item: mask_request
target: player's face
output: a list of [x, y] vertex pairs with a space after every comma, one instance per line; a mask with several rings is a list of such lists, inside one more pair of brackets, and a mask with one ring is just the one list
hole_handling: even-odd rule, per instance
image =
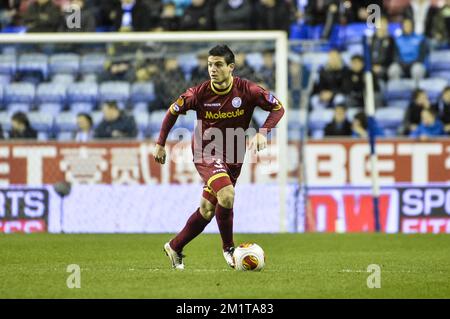
[[232, 72], [234, 68], [234, 63], [227, 64], [224, 57], [218, 56], [208, 56], [208, 71], [212, 82], [219, 85], [225, 83], [230, 79]]

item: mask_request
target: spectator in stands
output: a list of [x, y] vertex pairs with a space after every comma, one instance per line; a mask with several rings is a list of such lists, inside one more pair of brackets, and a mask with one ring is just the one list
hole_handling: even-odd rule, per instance
[[420, 114], [421, 118], [421, 122], [420, 123], [415, 130], [410, 133], [410, 137], [414, 138], [418, 138], [422, 141], [427, 141], [430, 137], [443, 136], [444, 132], [443, 126], [440, 120], [436, 118], [436, 112], [432, 109], [423, 109]]
[[[353, 119], [352, 124], [353, 137], [360, 138], [367, 138], [369, 133], [368, 128], [368, 119], [366, 115], [363, 111], [361, 111], [355, 115]], [[374, 128], [375, 132], [375, 136], [384, 136], [384, 133], [382, 129], [378, 126], [376, 122], [375, 121], [375, 126]]]
[[176, 31], [180, 29], [180, 18], [176, 13], [176, 7], [174, 3], [170, 2], [169, 2], [165, 4], [164, 4], [160, 19], [159, 28], [156, 29], [159, 31]]
[[416, 130], [417, 126], [421, 123], [421, 111], [424, 109], [434, 109], [436, 112], [436, 108], [432, 105], [426, 92], [422, 89], [418, 89], [413, 92], [412, 99], [408, 108], [405, 113], [404, 128], [404, 134], [407, 135]]
[[290, 26], [295, 20], [295, 7], [291, 1], [287, 0], [260, 0], [255, 4], [256, 24], [256, 28], [260, 30], [281, 30], [289, 32]]
[[351, 1], [345, 0], [319, 0], [317, 1], [309, 1], [306, 10], [306, 23], [313, 25], [324, 25], [324, 27], [321, 36], [322, 39], [328, 39], [331, 34], [333, 26], [338, 23], [342, 24], [346, 24], [354, 21], [355, 19]]
[[151, 61], [146, 61], [146, 62], [136, 67], [136, 70], [132, 82], [147, 82], [152, 80], [155, 78], [159, 71], [159, 69], [157, 65]]
[[92, 139], [94, 135], [93, 128], [93, 122], [92, 118], [89, 114], [85, 113], [79, 113], [77, 116], [77, 130], [75, 136], [75, 140], [79, 142], [84, 142], [88, 141]]
[[149, 31], [155, 28], [159, 25], [159, 18], [162, 7], [160, 1], [152, 1], [152, 4], [146, 0], [115, 0], [104, 2], [102, 9], [104, 23], [111, 25], [114, 31], [122, 31], [120, 32], [133, 31], [137, 32], [144, 31]]
[[171, 3], [174, 4], [175, 8], [175, 13], [177, 17], [179, 17], [183, 16], [187, 7], [191, 4], [192, 0], [163, 0], [163, 4]]
[[133, 74], [133, 69], [129, 61], [123, 59], [113, 60], [115, 61], [110, 62], [105, 71], [100, 76], [100, 82], [107, 81], [131, 81]]
[[275, 88], [275, 75], [274, 50], [265, 50], [263, 53], [263, 65], [259, 71], [258, 70], [258, 75], [262, 77], [262, 79], [267, 86], [269, 90], [274, 90]]
[[446, 0], [446, 4], [438, 10], [437, 14], [433, 20], [432, 33], [432, 37], [440, 43], [450, 45], [450, 0]]
[[354, 117], [352, 123], [352, 133], [353, 137], [366, 138], [367, 138], [368, 134], [367, 128], [368, 128], [367, 118], [364, 112], [358, 112]]
[[208, 70], [207, 61], [208, 53], [206, 52], [201, 52], [197, 54], [197, 66], [194, 67], [191, 72], [191, 81], [192, 85], [190, 86], [195, 86], [203, 82], [208, 74]]
[[394, 63], [389, 67], [388, 74], [390, 79], [397, 79], [405, 75], [411, 77], [417, 81], [423, 78], [426, 73], [424, 63], [426, 55], [426, 42], [423, 35], [418, 35], [414, 33], [412, 20], [408, 19], [404, 19], [402, 25], [403, 34], [395, 39], [395, 46]]
[[235, 75], [241, 78], [247, 79], [252, 81], [255, 80], [255, 76], [256, 76], [254, 68], [250, 66], [246, 60], [246, 55], [247, 54], [242, 51], [241, 51], [235, 54], [235, 63], [236, 67], [234, 72], [234, 76]]
[[327, 64], [322, 67], [319, 73], [319, 79], [314, 88], [313, 93], [314, 94], [311, 100], [312, 108], [329, 107], [333, 107], [335, 103], [337, 103], [343, 99], [342, 93], [344, 92], [344, 80], [348, 75], [348, 69], [343, 63], [339, 50], [333, 49], [329, 51]]
[[183, 15], [181, 18], [181, 23], [180, 30], [190, 30], [203, 31], [212, 30], [214, 26], [213, 13], [211, 3], [207, 0], [192, 0], [192, 4], [188, 6], [185, 10]]
[[252, 12], [252, 6], [250, 0], [220, 0], [217, 4], [214, 11], [214, 18], [216, 25], [217, 30], [251, 30]]
[[430, 0], [411, 0], [410, 4], [404, 9], [404, 18], [409, 19], [413, 22], [414, 28], [414, 33], [418, 35], [423, 35], [429, 38], [433, 37], [432, 32], [432, 28], [433, 20], [436, 15], [438, 8], [432, 5]]
[[450, 86], [447, 86], [443, 91], [437, 103], [437, 110], [439, 111], [440, 117], [444, 125], [444, 131], [448, 134], [450, 134]]
[[12, 119], [12, 128], [9, 135], [9, 138], [14, 139], [36, 139], [37, 137], [37, 133], [35, 129], [31, 127], [31, 125], [28, 118], [26, 114], [22, 112], [17, 112], [13, 114]]
[[0, 124], [0, 139], [4, 139], [5, 138], [2, 126]]
[[[85, 6], [85, 0], [71, 0], [69, 5], [65, 8], [64, 12], [64, 16], [61, 23], [59, 27], [60, 32], [96, 32], [96, 18], [93, 11], [88, 7]], [[75, 12], [71, 8], [80, 8], [80, 22], [79, 26], [74, 26], [70, 23], [75, 23], [75, 20], [72, 20], [71, 16]]]
[[324, 135], [328, 137], [331, 136], [352, 136], [352, 125], [348, 120], [346, 114], [346, 106], [343, 104], [336, 104], [334, 111], [334, 116], [332, 122], [327, 124], [324, 130]]
[[106, 101], [102, 106], [102, 110], [104, 117], [103, 119], [95, 130], [94, 137], [97, 138], [133, 138], [137, 136], [137, 128], [135, 120], [133, 116], [129, 116], [119, 109], [117, 102], [113, 101]]
[[21, 5], [20, 0], [11, 0], [7, 1], [2, 1], [0, 4], [0, 29], [2, 29], [9, 26], [16, 26], [20, 25], [21, 19], [19, 11]]
[[54, 4], [51, 0], [38, 0], [30, 4], [27, 10], [24, 15], [24, 23], [27, 28], [27, 32], [57, 32], [59, 26], [61, 21], [61, 12], [59, 7]]
[[149, 106], [150, 107], [150, 111], [154, 110], [165, 109], [178, 97], [180, 91], [185, 90], [187, 84], [184, 75], [183, 71], [180, 67], [176, 58], [174, 57], [168, 57], [163, 61], [164, 65], [164, 69], [157, 76], [155, 80], [155, 87], [156, 97], [155, 101], [151, 102]]
[[[365, 89], [364, 64], [364, 58], [360, 55], [354, 55], [351, 59], [350, 69], [347, 76], [344, 79], [344, 91], [346, 95], [347, 103], [346, 103], [348, 107], [364, 107], [364, 98], [363, 94]], [[374, 88], [375, 92], [379, 92], [378, 82], [374, 80]]]
[[375, 33], [372, 39], [372, 42], [370, 47], [372, 60], [373, 69], [372, 69], [376, 79], [386, 81], [387, 79], [387, 71], [393, 60], [395, 46], [394, 39], [390, 36], [388, 32], [388, 28], [389, 22], [386, 16], [382, 16], [380, 20], [380, 28], [377, 28]]

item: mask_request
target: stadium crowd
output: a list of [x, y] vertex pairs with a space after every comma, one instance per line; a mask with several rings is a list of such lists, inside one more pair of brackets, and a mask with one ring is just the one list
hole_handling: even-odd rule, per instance
[[[301, 56], [300, 60], [289, 59], [290, 108], [295, 110], [299, 104], [299, 93], [303, 92], [314, 63], [320, 64], [309, 102], [310, 120], [310, 133], [313, 137], [332, 136], [367, 137], [367, 119], [364, 113], [364, 59], [362, 53], [362, 37], [370, 12], [366, 8], [374, 3], [382, 7], [382, 17], [372, 37], [371, 50], [377, 107], [380, 112], [377, 134], [381, 136], [409, 136], [426, 140], [430, 136], [448, 135], [450, 130], [450, 1], [410, 0], [387, 1], [299, 0], [149, 0], [8, 0], [0, 3], [0, 25], [3, 32], [100, 32], [218, 30], [286, 30], [291, 41], [291, 56]], [[100, 48], [106, 53], [99, 69], [94, 72], [59, 73], [46, 70], [47, 64], [40, 69], [14, 68], [8, 69], [2, 66], [8, 57], [4, 47], [0, 62], [0, 85], [4, 85], [3, 96], [7, 95], [7, 86], [16, 83], [30, 83], [36, 87], [36, 96], [45, 83], [64, 84], [70, 92], [70, 85], [80, 83], [95, 83], [100, 89], [103, 83], [118, 82], [132, 85], [151, 84], [152, 97], [139, 104], [131, 97], [125, 100], [102, 98], [96, 99], [90, 106], [78, 108], [66, 100], [53, 116], [71, 112], [77, 124], [63, 134], [57, 130], [49, 130], [40, 136], [27, 116], [28, 111], [44, 111], [43, 106], [35, 101], [26, 107], [4, 101], [1, 105], [11, 123], [2, 135], [11, 138], [48, 138], [86, 140], [94, 138], [123, 138], [152, 137], [152, 132], [142, 129], [138, 118], [144, 113], [158, 119], [155, 113], [162, 114], [181, 91], [207, 79], [206, 50], [197, 50], [194, 56], [195, 62], [184, 60], [165, 47], [124, 44], [115, 44]], [[254, 62], [255, 51], [238, 48], [236, 56], [236, 75], [254, 81], [271, 90], [275, 89], [274, 48], [257, 51], [260, 61]], [[63, 47], [22, 47], [15, 55], [34, 53], [51, 55], [58, 53], [85, 55], [96, 54], [79, 47], [67, 45]], [[67, 22], [71, 4], [81, 8], [81, 27], [72, 27]], [[313, 52], [295, 49], [296, 40], [325, 44]], [[306, 60], [307, 53], [312, 53], [313, 60]], [[315, 117], [320, 119], [320, 124], [311, 123]], [[291, 125], [290, 133], [299, 126]], [[441, 58], [433, 60], [433, 53]], [[352, 38], [350, 32], [355, 32], [357, 36]], [[289, 122], [297, 120], [291, 115]], [[7, 121], [0, 119], [2, 125]], [[440, 55], [435, 52], [447, 52]]]

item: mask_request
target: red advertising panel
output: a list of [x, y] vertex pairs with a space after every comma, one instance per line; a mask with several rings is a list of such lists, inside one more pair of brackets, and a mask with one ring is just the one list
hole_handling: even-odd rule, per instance
[[[36, 185], [51, 184], [64, 180], [76, 184], [146, 184], [173, 183], [180, 184], [200, 182], [199, 177], [192, 162], [191, 148], [189, 142], [167, 143], [168, 163], [161, 166], [152, 159], [154, 142], [118, 142], [98, 142], [82, 144], [72, 143], [1, 143], [0, 148], [0, 181], [1, 185], [19, 184]], [[378, 167], [381, 185], [392, 185], [396, 183], [415, 183], [446, 182], [450, 181], [450, 139], [420, 142], [408, 140], [382, 140], [376, 145], [379, 158]], [[309, 141], [305, 150], [305, 160], [309, 185], [314, 186], [370, 185], [370, 172], [369, 149], [367, 141], [346, 139], [344, 140]], [[278, 167], [278, 153], [275, 143], [269, 149], [258, 155], [258, 161], [246, 162], [240, 178], [240, 183], [257, 183], [276, 182]], [[288, 149], [288, 171], [291, 182], [297, 181], [299, 143], [290, 143]]]

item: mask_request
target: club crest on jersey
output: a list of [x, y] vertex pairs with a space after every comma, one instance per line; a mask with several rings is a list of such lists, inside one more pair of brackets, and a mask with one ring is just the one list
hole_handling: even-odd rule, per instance
[[241, 106], [242, 102], [241, 98], [239, 97], [234, 97], [232, 101], [232, 106], [235, 108], [239, 108]]

